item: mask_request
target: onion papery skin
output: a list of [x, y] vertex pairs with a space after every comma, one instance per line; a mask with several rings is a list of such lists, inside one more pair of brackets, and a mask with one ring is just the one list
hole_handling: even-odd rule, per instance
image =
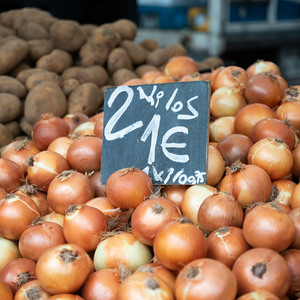
[[137, 168], [133, 167], [118, 170], [111, 174], [108, 179], [106, 185], [106, 195], [109, 200], [113, 205], [122, 209], [136, 208], [140, 203], [148, 198], [152, 193], [153, 188], [153, 184], [151, 178], [143, 171]]
[[68, 114], [63, 117], [63, 120], [69, 124], [70, 129], [71, 134], [75, 128], [80, 124], [84, 122], [89, 120], [89, 118], [86, 114], [79, 112], [75, 112], [77, 113]]
[[218, 142], [217, 148], [221, 154], [226, 164], [226, 166], [230, 166], [234, 163], [239, 160], [242, 163], [247, 164], [248, 160], [248, 154], [249, 150], [253, 145], [254, 144], [252, 140], [247, 136], [242, 134], [234, 134], [234, 133], [222, 139], [219, 143]]
[[178, 220], [169, 222], [157, 232], [154, 241], [153, 248], [155, 256], [162, 265], [168, 269], [175, 271], [182, 270], [183, 266], [196, 259], [205, 257], [207, 253], [207, 243], [203, 232], [187, 218], [184, 217]]
[[41, 286], [38, 280], [31, 280], [25, 284], [19, 289], [18, 290], [15, 295], [14, 300], [48, 300], [51, 296], [51, 294], [44, 290]]
[[57, 175], [66, 170], [69, 170], [69, 165], [66, 159], [61, 155], [55, 152], [46, 150], [38, 153], [30, 158], [27, 162], [29, 165], [27, 178], [29, 183], [36, 185], [40, 189], [46, 192], [51, 182]]
[[199, 208], [197, 217], [199, 226], [202, 231], [208, 235], [213, 231], [221, 227], [226, 226], [232, 226], [241, 227], [243, 223], [244, 216], [242, 207], [230, 193], [226, 192], [218, 192], [206, 198], [203, 202]]
[[89, 136], [95, 136], [94, 127], [95, 129], [95, 122], [93, 121], [88, 120], [88, 121], [82, 123], [75, 128], [73, 132], [73, 135], [78, 138], [78, 137]]
[[48, 214], [42, 217], [41, 216], [41, 221], [53, 222], [61, 226], [62, 228], [64, 221], [64, 216], [65, 215], [54, 212], [52, 212]]
[[256, 74], [270, 72], [276, 75], [281, 75], [281, 73], [280, 69], [278, 65], [271, 61], [268, 61], [260, 59], [249, 65], [246, 71], [249, 78]]
[[0, 262], [0, 271], [6, 264], [15, 259], [21, 257], [18, 246], [17, 245], [14, 241], [0, 237], [0, 247], [1, 251]]
[[184, 192], [181, 204], [181, 208], [182, 214], [188, 218], [196, 225], [198, 225], [198, 211], [201, 205], [206, 198], [216, 193], [217, 193], [217, 188], [206, 184], [202, 185], [195, 185], [191, 186]]
[[43, 289], [52, 294], [73, 293], [80, 289], [92, 271], [92, 261], [88, 254], [79, 246], [72, 244], [64, 244], [52, 247], [43, 253], [39, 259], [36, 266], [36, 275]]
[[149, 262], [152, 258], [152, 253], [150, 247], [142, 243], [136, 239], [134, 235], [130, 232], [121, 232], [107, 238], [101, 241], [97, 247], [94, 254], [94, 264], [95, 270], [110, 268], [118, 268], [119, 265], [123, 265], [132, 271], [134, 271], [144, 264]]
[[234, 300], [237, 294], [237, 282], [235, 276], [227, 266], [221, 262], [208, 258], [201, 258], [193, 261], [186, 265], [179, 273], [176, 279], [175, 286], [175, 295], [177, 300], [190, 300], [223, 299]]
[[219, 142], [226, 137], [231, 136], [234, 132], [234, 123], [235, 117], [233, 116], [229, 116], [225, 117], [221, 117], [209, 123], [209, 141], [212, 142]]
[[261, 120], [267, 118], [276, 118], [276, 113], [268, 106], [264, 104], [258, 103], [252, 103], [254, 104], [249, 104], [241, 109], [237, 114], [235, 117], [234, 126], [234, 133], [242, 134], [248, 136], [250, 139], [252, 136], [252, 131], [255, 125]]
[[132, 232], [137, 239], [141, 242], [152, 247], [155, 236], [159, 229], [163, 227], [167, 223], [175, 220], [181, 218], [181, 212], [179, 208], [171, 201], [164, 198], [152, 198], [144, 201], [139, 204], [135, 209], [132, 215], [131, 220], [131, 228]]
[[148, 300], [174, 300], [174, 293], [163, 279], [157, 275], [152, 273], [144, 272], [135, 272], [126, 278], [120, 285], [116, 296], [116, 300], [128, 300], [126, 299], [137, 300], [141, 299]]
[[287, 205], [289, 207], [291, 207], [291, 198], [293, 191], [296, 187], [296, 183], [290, 180], [283, 179], [279, 179], [272, 182], [272, 193], [269, 200], [279, 203]]
[[232, 271], [236, 278], [238, 285], [238, 295], [241, 295], [263, 289], [275, 294], [279, 298], [285, 296], [289, 288], [291, 277], [289, 269], [287, 264], [283, 257], [277, 252], [271, 249], [265, 248], [252, 248], [241, 255], [236, 261], [233, 266]]
[[48, 151], [52, 151], [57, 153], [61, 155], [66, 159], [67, 157], [67, 152], [69, 148], [73, 141], [73, 138], [69, 136], [65, 137], [59, 137], [52, 141], [49, 145], [47, 149]]
[[40, 212], [36, 204], [29, 197], [25, 195], [7, 194], [4, 199], [0, 203], [0, 236], [12, 240], [18, 240], [25, 229], [29, 225], [37, 218], [40, 217]]
[[52, 209], [56, 212], [64, 215], [69, 206], [79, 204], [84, 204], [91, 199], [94, 198], [95, 191], [88, 177], [81, 173], [73, 170], [68, 170], [62, 172], [55, 177], [51, 182], [48, 189], [47, 198], [49, 204]]
[[11, 290], [11, 289], [7, 283], [1, 280], [0, 281], [0, 299], [11, 300], [13, 300], [13, 294]]
[[183, 200], [183, 196], [185, 192], [189, 187], [188, 185], [166, 185], [162, 187], [161, 194], [164, 198], [166, 198], [174, 203], [180, 208], [182, 200]]
[[37, 222], [26, 228], [22, 233], [19, 240], [18, 246], [21, 253], [23, 257], [28, 258], [36, 262], [43, 253], [50, 248], [54, 246], [67, 243], [64, 236], [62, 226], [52, 222], [41, 222], [37, 221]]
[[295, 234], [294, 239], [291, 245], [290, 244], [290, 248], [295, 249], [299, 249], [300, 251], [300, 207], [293, 209], [289, 212], [289, 216], [292, 221], [293, 221], [295, 229]]
[[246, 240], [252, 247], [256, 247], [267, 248], [280, 252], [288, 248], [294, 239], [295, 233], [295, 228], [293, 222], [287, 214], [283, 212], [279, 206], [275, 203], [265, 203], [254, 207], [246, 213], [243, 225], [243, 233]]
[[208, 147], [207, 168], [206, 178], [206, 182], [208, 185], [215, 186], [219, 183], [223, 176], [226, 168], [225, 163], [219, 150], [215, 147], [209, 144]]
[[102, 184], [100, 180], [101, 176], [101, 171], [96, 171], [98, 172], [93, 172], [89, 175], [88, 176], [94, 188], [95, 192], [95, 197], [106, 197], [105, 186], [105, 184]]
[[275, 118], [268, 118], [260, 121], [254, 126], [252, 133], [252, 139], [254, 143], [265, 138], [279, 138], [281, 139], [289, 146], [290, 150], [293, 150], [295, 146], [296, 141], [295, 138], [295, 134], [293, 130], [289, 125], [282, 121]]
[[80, 295], [86, 300], [115, 300], [116, 298], [117, 291], [121, 283], [121, 279], [117, 270], [115, 269], [102, 269], [104, 270], [99, 270], [92, 273], [87, 279], [82, 287]]
[[84, 205], [75, 205], [69, 207], [66, 212], [63, 227], [63, 232], [67, 242], [73, 244], [75, 244], [79, 246], [87, 252], [95, 250], [98, 245], [102, 239], [102, 233], [108, 231], [108, 221], [105, 215], [101, 211], [96, 208]]
[[0, 272], [0, 280], [1, 280], [7, 283], [10, 287], [13, 293], [14, 295], [20, 287], [29, 281], [34, 280], [36, 276], [36, 263], [33, 261], [29, 259], [25, 258], [16, 258], [10, 262], [5, 265]]
[[267, 173], [261, 168], [255, 165], [250, 165], [237, 163], [230, 166], [232, 167], [227, 167], [226, 175], [224, 176], [219, 185], [219, 191], [226, 191], [233, 195], [233, 196], [241, 205], [244, 208], [249, 205], [256, 202], [267, 202], [271, 193], [272, 185], [271, 179]]
[[292, 170], [293, 162], [293, 156], [291, 151], [287, 144], [286, 145], [282, 139], [265, 138], [255, 143], [249, 150], [248, 155], [248, 164], [251, 164], [259, 166], [267, 172], [272, 180], [277, 180], [282, 178], [289, 174]]
[[8, 159], [18, 164], [22, 169], [25, 175], [27, 172], [28, 166], [26, 162], [27, 159], [32, 156], [40, 152], [40, 151], [33, 142], [33, 141], [26, 138], [27, 139], [24, 139], [16, 140], [7, 145], [3, 150], [1, 154], [1, 158]]
[[300, 101], [292, 98], [290, 99], [285, 101], [279, 105], [276, 109], [275, 114], [276, 112], [276, 117], [280, 120], [289, 122], [289, 123], [295, 131], [296, 130], [300, 130]]
[[231, 269], [234, 263], [239, 256], [251, 248], [246, 241], [243, 234], [243, 230], [240, 228], [232, 226], [227, 227], [221, 227], [211, 233], [207, 238], [208, 251], [207, 252], [207, 258], [215, 259], [223, 263]]

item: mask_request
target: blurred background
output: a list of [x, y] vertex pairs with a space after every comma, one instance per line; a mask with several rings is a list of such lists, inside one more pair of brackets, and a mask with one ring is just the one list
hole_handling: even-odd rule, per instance
[[72, 19], [82, 23], [100, 24], [114, 21], [121, 18], [127, 18], [133, 20], [139, 27], [136, 38], [137, 42], [150, 37], [156, 39], [162, 47], [176, 42], [183, 44], [188, 50], [190, 56], [196, 59], [200, 59], [210, 56], [217, 56], [222, 58], [227, 65], [235, 64], [245, 68], [258, 59], [271, 60], [279, 65], [283, 74], [290, 84], [299, 84], [300, 78], [300, 0], [152, 0], [104, 0], [98, 1], [84, 0], [65, 0], [61, 1], [53, 0], [0, 0], [0, 11], [29, 6], [42, 8], [51, 12], [54, 16], [64, 19]]

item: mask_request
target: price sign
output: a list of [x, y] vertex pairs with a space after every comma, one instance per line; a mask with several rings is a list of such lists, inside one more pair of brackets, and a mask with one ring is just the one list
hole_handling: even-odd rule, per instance
[[109, 176], [117, 170], [134, 166], [146, 172], [151, 178], [154, 184], [164, 185], [169, 184], [201, 184], [206, 183], [206, 174], [209, 116], [210, 81], [192, 81], [190, 82], [183, 82], [129, 86], [119, 86], [106, 89], [104, 103], [104, 121], [101, 170], [101, 182], [105, 184]]

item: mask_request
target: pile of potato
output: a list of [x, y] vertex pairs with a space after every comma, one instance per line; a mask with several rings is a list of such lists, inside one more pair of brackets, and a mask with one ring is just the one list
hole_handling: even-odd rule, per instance
[[[18, 136], [23, 135], [31, 136], [32, 128], [35, 123], [41, 119], [42, 114], [49, 113], [61, 117], [70, 113], [81, 112], [89, 116], [96, 114], [101, 109], [104, 99], [104, 91], [106, 87], [119, 85], [131, 79], [141, 77], [147, 70], [162, 70], [169, 58], [179, 55], [187, 55], [187, 49], [182, 44], [175, 44], [162, 48], [156, 40], [150, 38], [138, 43], [134, 41], [138, 29], [135, 23], [126, 19], [121, 19], [114, 22], [100, 25], [86, 24], [80, 24], [76, 21], [59, 19], [53, 16], [49, 12], [34, 8], [21, 8], [0, 13], [0, 147], [5, 146]], [[208, 69], [223, 64], [219, 58], [210, 57], [202, 61], [197, 62], [200, 70]]]

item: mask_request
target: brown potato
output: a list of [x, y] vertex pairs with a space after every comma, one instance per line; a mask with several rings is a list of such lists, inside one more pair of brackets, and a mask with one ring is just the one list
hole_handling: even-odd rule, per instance
[[3, 76], [0, 76], [0, 93], [9, 93], [21, 98], [25, 97], [27, 93], [25, 86], [18, 80], [10, 76], [5, 75], [1, 75]]
[[25, 23], [20, 26], [17, 31], [17, 35], [21, 38], [28, 41], [30, 40], [43, 39], [49, 39], [50, 36], [48, 31], [43, 26], [36, 23], [30, 22], [26, 23]]
[[61, 79], [64, 80], [74, 78], [74, 79], [78, 79], [78, 75], [79, 73], [82, 69], [82, 67], [76, 66], [72, 66], [70, 67], [65, 69], [61, 75]]
[[121, 42], [121, 35], [117, 31], [110, 28], [108, 28], [104, 26], [101, 26], [99, 27], [93, 31], [93, 33], [90, 39], [90, 42], [97, 44], [105, 43], [107, 46], [109, 51], [118, 46]]
[[140, 45], [148, 51], [152, 52], [153, 51], [158, 49], [161, 48], [159, 44], [155, 39], [149, 38], [148, 39], [144, 39], [144, 40], [140, 42]]
[[126, 51], [123, 49], [119, 47], [117, 47], [111, 51], [108, 57], [107, 64], [107, 69], [109, 74], [111, 75], [116, 71], [119, 69], [124, 68], [131, 70], [133, 70], [133, 66], [131, 61]]
[[82, 68], [78, 73], [78, 80], [82, 83], [88, 82], [92, 82], [96, 84], [99, 88], [106, 84], [108, 80], [108, 75], [106, 70], [101, 66], [90, 66], [92, 67]]
[[129, 57], [134, 65], [139, 65], [144, 63], [145, 62], [148, 55], [148, 51], [140, 45], [132, 41], [128, 40], [123, 40], [120, 45], [127, 53]]
[[63, 91], [67, 97], [81, 84], [78, 79], [72, 78], [68, 78], [70, 79], [65, 79], [62, 83], [62, 87]]
[[97, 28], [99, 27], [95, 24], [82, 24], [81, 27], [84, 32], [85, 35], [87, 39], [89, 39], [93, 33], [93, 31]]
[[26, 68], [28, 69], [21, 70], [21, 71], [17, 73], [16, 78], [18, 80], [22, 83], [25, 84], [27, 79], [28, 79], [28, 77], [35, 73], [41, 72], [45, 72], [45, 70], [36, 68]]
[[52, 82], [46, 81], [41, 83], [36, 86], [30, 91], [25, 99], [24, 110], [24, 115], [27, 121], [33, 126], [37, 121], [41, 119], [42, 114], [49, 113], [55, 116], [63, 117], [66, 113], [67, 109], [67, 101], [65, 95], [60, 87], [56, 84]]
[[159, 67], [163, 65], [168, 61], [169, 57], [169, 55], [166, 49], [162, 48], [155, 50], [150, 53], [149, 54], [147, 58], [146, 63], [154, 66]]
[[6, 27], [7, 26], [0, 25], [0, 37], [3, 38], [10, 36], [11, 36], [15, 35], [15, 31], [10, 28]]
[[137, 31], [137, 25], [132, 21], [128, 19], [120, 19], [113, 22], [112, 21], [113, 27], [114, 27], [116, 31], [120, 33], [122, 39], [131, 40], [133, 41], [135, 39]]
[[139, 66], [135, 69], [135, 73], [140, 77], [142, 77], [142, 75], [148, 71], [153, 70], [158, 71], [158, 68], [152, 65], [147, 64], [143, 64]]
[[20, 116], [22, 112], [22, 104], [20, 99], [16, 96], [12, 94], [6, 93], [0, 93], [0, 108], [1, 106], [0, 113], [0, 123], [5, 123], [14, 120]]
[[138, 78], [138, 75], [134, 72], [124, 68], [120, 68], [122, 69], [118, 69], [112, 76], [113, 80], [113, 84], [116, 86], [120, 85], [129, 80], [134, 78]]
[[0, 147], [2, 147], [8, 144], [13, 141], [13, 136], [11, 132], [5, 125], [0, 123]]
[[47, 81], [48, 82], [52, 82], [60, 86], [61, 84], [61, 80], [59, 76], [59, 75], [54, 72], [46, 71], [47, 70], [42, 70], [42, 72], [36, 72], [30, 75], [27, 79], [25, 83], [25, 85], [28, 91], [32, 90], [33, 88], [39, 84]]
[[13, 121], [3, 124], [9, 129], [13, 136], [13, 138], [15, 138], [21, 135], [21, 131], [20, 126], [18, 121]]
[[33, 125], [32, 125], [27, 121], [25, 117], [22, 117], [20, 120], [20, 128], [22, 132], [26, 135], [31, 138], [32, 137], [32, 133]]
[[165, 47], [165, 50], [168, 52], [169, 58], [176, 56], [186, 56], [188, 53], [186, 48], [181, 44], [170, 44]]
[[80, 64], [84, 67], [88, 67], [92, 66], [97, 65], [103, 66], [106, 62], [109, 53], [109, 49], [105, 42], [100, 43], [96, 43], [92, 41], [87, 41], [81, 48], [79, 52]]
[[28, 41], [29, 51], [29, 58], [34, 61], [36, 61], [43, 56], [44, 56], [50, 53], [54, 48], [53, 42], [51, 40], [47, 39], [34, 39], [36, 40], [32, 40]]

